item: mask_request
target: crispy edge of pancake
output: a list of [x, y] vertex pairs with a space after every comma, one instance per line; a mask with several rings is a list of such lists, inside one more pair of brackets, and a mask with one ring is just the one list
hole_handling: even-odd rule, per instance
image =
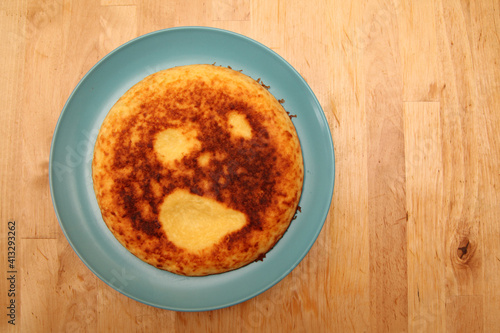
[[[241, 73], [227, 68], [210, 65], [191, 65], [176, 67], [158, 72], [147, 77], [135, 85], [122, 96], [109, 112], [102, 125], [97, 139], [92, 167], [95, 193], [105, 222], [116, 238], [131, 252], [142, 260], [158, 268], [182, 275], [206, 275], [220, 273], [238, 268], [260, 259], [273, 247], [284, 234], [296, 212], [301, 193], [304, 173], [300, 144], [294, 127], [288, 115], [279, 102], [260, 83]], [[265, 211], [257, 213], [261, 219], [259, 227], [246, 227], [225, 237], [217, 244], [194, 254], [177, 247], [169, 242], [167, 235], [152, 236], [134, 227], [130, 220], [129, 213], [116, 199], [117, 178], [113, 178], [117, 171], [113, 166], [113, 162], [116, 158], [115, 146], [120, 146], [120, 126], [136, 115], [144, 100], [155, 95], [154, 88], [162, 89], [173, 86], [183, 85], [183, 77], [189, 77], [190, 72], [195, 74], [196, 80], [207, 83], [212, 76], [222, 76], [222, 82], [226, 80], [243, 83], [252, 96], [249, 101], [260, 113], [267, 112], [260, 119], [264, 128], [268, 129], [269, 142], [277, 147], [275, 167], [282, 170], [274, 174], [276, 183], [274, 190], [274, 196], [267, 207], [254, 207]], [[120, 172], [134, 172], [134, 166], [124, 164]], [[225, 94], [234, 94], [236, 99], [238, 87], [234, 91]], [[204, 73], [208, 68], [209, 74]]]

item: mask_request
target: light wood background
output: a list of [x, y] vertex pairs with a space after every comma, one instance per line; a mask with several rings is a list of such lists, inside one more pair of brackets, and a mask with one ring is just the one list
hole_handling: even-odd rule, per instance
[[[1, 69], [0, 81], [2, 134], [0, 141], [1, 184], [0, 283], [0, 331], [33, 332], [66, 331], [167, 332], [500, 332], [500, 1], [435, 0], [415, 1], [390, 0], [344, 1], [224, 0], [220, 1], [60, 0], [53, 1], [5, 0], [0, 3]], [[247, 302], [225, 309], [196, 313], [181, 313], [153, 308], [125, 297], [96, 278], [78, 258], [62, 234], [51, 204], [48, 177], [50, 142], [61, 109], [78, 81], [99, 59], [126, 41], [154, 30], [185, 25], [200, 25], [227, 29], [249, 36], [275, 50], [299, 71], [315, 92], [329, 121], [336, 153], [336, 183], [329, 216], [315, 245], [296, 269], [276, 286]], [[16, 220], [16, 326], [9, 325], [8, 233], [8, 220]]]

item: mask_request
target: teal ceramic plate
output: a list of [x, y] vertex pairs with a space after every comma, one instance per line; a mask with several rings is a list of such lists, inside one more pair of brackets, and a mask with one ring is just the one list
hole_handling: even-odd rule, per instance
[[[249, 38], [224, 30], [200, 27], [181, 27], [154, 32], [128, 42], [107, 55], [89, 71], [79, 83], [65, 104], [54, 132], [50, 157], [50, 185], [53, 202], [60, 225], [70, 244], [81, 259], [99, 278], [118, 291], [138, 301], [160, 308], [181, 311], [202, 311], [226, 307], [249, 299], [268, 289], [286, 276], [305, 256], [315, 241], [323, 225], [329, 209], [334, 185], [334, 152], [330, 131], [322, 109], [310, 88], [294, 68], [272, 50]], [[205, 277], [184, 277], [157, 269], [139, 260], [119, 244], [103, 222], [92, 187], [91, 164], [94, 143], [101, 124], [108, 111], [123, 93], [147, 75], [166, 68], [195, 63], [214, 63], [236, 69], [271, 86], [270, 91], [279, 99], [285, 99], [284, 108], [298, 117], [293, 118], [302, 146], [305, 166], [305, 180], [300, 205], [302, 211], [282, 238], [263, 260], [231, 272]]]

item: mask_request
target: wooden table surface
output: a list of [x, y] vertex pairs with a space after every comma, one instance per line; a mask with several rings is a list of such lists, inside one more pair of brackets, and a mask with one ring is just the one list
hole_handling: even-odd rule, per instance
[[[417, 1], [383, 0], [355, 1], [290, 1], [260, 0], [187, 1], [93, 0], [22, 1], [8, 0], [0, 3], [1, 58], [3, 71], [0, 80], [2, 137], [0, 142], [1, 186], [0, 331], [33, 332], [66, 331], [169, 332], [500, 332], [500, 1], [433, 0]], [[65, 101], [84, 74], [107, 53], [133, 38], [155, 30], [188, 25], [217, 27], [241, 33], [266, 45], [286, 59], [304, 77], [316, 95], [329, 122], [336, 154], [335, 187], [329, 215], [315, 245], [295, 270], [274, 287], [252, 299], [228, 308], [200, 313], [184, 313], [154, 308], [123, 296], [96, 277], [77, 257], [60, 229], [51, 201], [49, 186], [49, 150], [54, 129]], [[15, 251], [8, 250], [12, 226], [15, 220]]]

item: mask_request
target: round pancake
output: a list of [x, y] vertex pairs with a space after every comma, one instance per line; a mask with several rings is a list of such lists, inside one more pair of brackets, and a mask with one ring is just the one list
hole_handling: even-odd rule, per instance
[[96, 142], [92, 167], [94, 188], [103, 219], [116, 238], [134, 255], [153, 266], [181, 275], [198, 276], [220, 273], [239, 268], [263, 257], [284, 234], [297, 210], [303, 184], [303, 162], [298, 136], [287, 112], [262, 84], [235, 70], [213, 65], [190, 65], [171, 68], [148, 76], [125, 93], [110, 110], [102, 125]]

